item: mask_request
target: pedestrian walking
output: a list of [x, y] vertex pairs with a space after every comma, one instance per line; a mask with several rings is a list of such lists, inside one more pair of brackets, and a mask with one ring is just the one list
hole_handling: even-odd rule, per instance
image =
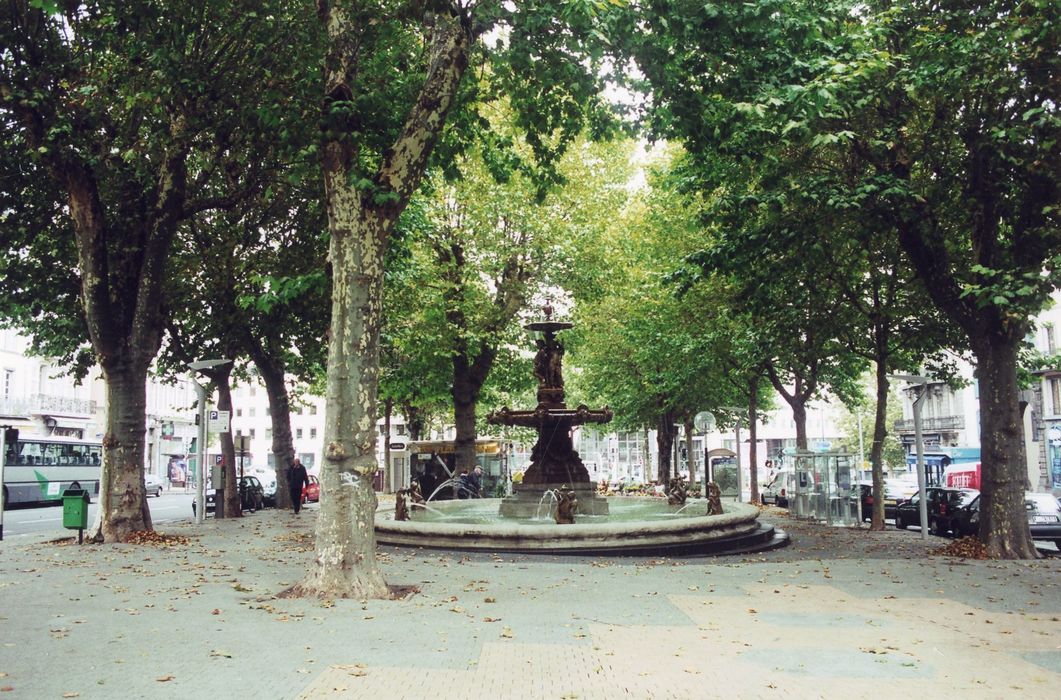
[[297, 514], [301, 511], [303, 488], [309, 484], [307, 471], [298, 458], [295, 458], [288, 472], [288, 485], [294, 514]]

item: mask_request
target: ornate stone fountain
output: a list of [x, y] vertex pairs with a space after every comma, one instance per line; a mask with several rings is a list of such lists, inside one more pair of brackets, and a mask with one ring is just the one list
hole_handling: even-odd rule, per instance
[[[665, 499], [626, 497], [613, 499], [610, 510], [608, 500], [597, 495], [586, 469], [572, 445], [571, 428], [580, 424], [609, 422], [613, 415], [608, 409], [592, 410], [584, 406], [569, 410], [564, 402], [562, 370], [563, 348], [555, 335], [572, 324], [550, 320], [551, 308], [545, 307], [546, 320], [526, 325], [529, 330], [542, 332], [533, 370], [538, 380], [538, 407], [528, 411], [500, 410], [488, 416], [489, 423], [536, 428], [538, 436], [522, 484], [516, 484], [513, 496], [503, 499], [467, 499], [416, 503], [414, 493], [402, 494], [402, 513], [378, 512], [374, 523], [379, 544], [488, 552], [509, 552], [614, 556], [628, 555], [647, 556], [742, 553], [782, 546], [789, 541], [786, 533], [758, 520], [757, 506], [728, 502], [723, 510], [716, 486], [709, 515], [705, 514], [702, 502], [668, 503]], [[556, 498], [556, 522], [539, 517], [538, 508], [549, 498]]]
[[531, 454], [531, 463], [524, 473], [522, 483], [514, 485], [514, 494], [502, 500], [500, 511], [502, 517], [529, 517], [534, 515], [544, 494], [554, 489], [566, 487], [576, 492], [579, 513], [589, 515], [608, 514], [608, 501], [599, 496], [584, 464], [573, 447], [571, 431], [574, 426], [589, 423], [608, 423], [614, 415], [608, 408], [593, 410], [581, 405], [571, 410], [566, 406], [562, 370], [563, 346], [556, 338], [557, 332], [573, 327], [571, 323], [551, 320], [552, 308], [548, 305], [544, 308], [545, 320], [526, 324], [525, 329], [543, 333], [544, 338], [536, 340], [538, 348], [534, 361], [534, 372], [539, 384], [537, 393], [538, 405], [534, 410], [511, 410], [507, 406], [486, 416], [489, 424], [529, 427], [537, 430], [538, 437]]

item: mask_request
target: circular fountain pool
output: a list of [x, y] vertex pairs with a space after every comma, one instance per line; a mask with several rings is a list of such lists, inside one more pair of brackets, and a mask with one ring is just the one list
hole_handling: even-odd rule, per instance
[[674, 554], [721, 554], [754, 551], [785, 545], [789, 539], [785, 533], [759, 521], [757, 508], [749, 504], [727, 503], [721, 515], [705, 515], [707, 501], [692, 501], [682, 507], [668, 505], [662, 498], [609, 498], [609, 515], [577, 515], [575, 525], [558, 525], [549, 517], [520, 519], [504, 518], [499, 516], [500, 499], [430, 501], [425, 509], [417, 507], [409, 521], [394, 521], [393, 511], [382, 509], [376, 513], [376, 540], [381, 544], [475, 551], [599, 555], [652, 556]]

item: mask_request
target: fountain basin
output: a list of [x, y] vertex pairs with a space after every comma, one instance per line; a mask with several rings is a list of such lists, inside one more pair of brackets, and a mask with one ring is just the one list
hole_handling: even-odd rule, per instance
[[[758, 521], [759, 509], [747, 504], [729, 503], [722, 515], [695, 515], [706, 510], [706, 501], [694, 501], [680, 515], [673, 512], [680, 509], [659, 499], [609, 498], [610, 516], [577, 516], [574, 525], [558, 525], [551, 520], [501, 518], [497, 514], [501, 499], [434, 502], [427, 504], [438, 513], [431, 514], [432, 520], [423, 519], [421, 510], [410, 521], [395, 521], [390, 509], [377, 511], [375, 529], [378, 544], [470, 551], [621, 556], [702, 555], [756, 551], [788, 544], [786, 533]], [[629, 510], [638, 512], [626, 520]]]

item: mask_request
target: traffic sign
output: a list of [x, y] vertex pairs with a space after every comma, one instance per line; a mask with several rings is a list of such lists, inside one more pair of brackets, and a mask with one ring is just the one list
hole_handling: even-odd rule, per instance
[[210, 410], [208, 418], [208, 431], [215, 433], [225, 433], [230, 432], [230, 411]]

